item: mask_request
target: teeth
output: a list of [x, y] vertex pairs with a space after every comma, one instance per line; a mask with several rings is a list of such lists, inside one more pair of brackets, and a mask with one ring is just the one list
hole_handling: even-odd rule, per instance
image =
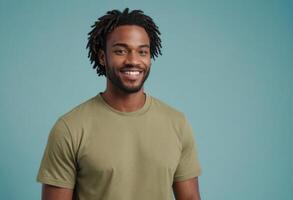
[[138, 71], [125, 71], [124, 73], [128, 74], [129, 75], [139, 75], [140, 72]]

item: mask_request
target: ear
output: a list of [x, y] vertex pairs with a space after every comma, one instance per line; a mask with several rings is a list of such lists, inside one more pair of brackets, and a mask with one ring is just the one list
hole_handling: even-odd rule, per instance
[[105, 60], [105, 52], [103, 50], [99, 50], [98, 54], [98, 58], [101, 65], [105, 66], [106, 61]]

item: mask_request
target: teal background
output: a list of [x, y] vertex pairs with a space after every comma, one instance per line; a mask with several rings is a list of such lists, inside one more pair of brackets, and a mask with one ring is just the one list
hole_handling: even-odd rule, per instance
[[116, 1], [84, 1], [0, 0], [0, 95], [0, 130], [1, 134], [0, 145], [0, 199], [40, 199], [41, 185], [35, 182], [37, 172], [50, 129], [58, 117], [83, 101], [95, 95], [105, 87], [105, 80], [101, 77], [97, 77], [88, 60], [86, 46], [87, 34], [95, 20], [109, 10], [115, 8], [121, 9], [126, 7], [141, 9], [154, 18], [162, 33], [163, 47], [163, 55], [154, 61], [150, 78], [146, 83], [146, 90], [153, 95], [165, 101], [185, 113], [193, 126], [203, 172], [199, 179], [202, 200], [293, 200], [292, 152], [293, 114], [292, 68], [293, 60], [293, 1], [275, 0], [246, 0], [166, 1], [150, 0], [141, 2], [132, 0]]

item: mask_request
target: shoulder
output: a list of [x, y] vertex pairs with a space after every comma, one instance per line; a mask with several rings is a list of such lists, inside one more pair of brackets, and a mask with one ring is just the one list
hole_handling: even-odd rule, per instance
[[164, 117], [168, 118], [173, 121], [177, 121], [175, 122], [182, 124], [180, 123], [185, 123], [186, 118], [183, 112], [182, 112], [159, 99], [152, 96], [151, 95], [152, 100], [152, 104], [153, 112], [154, 112], [158, 115], [164, 115]]
[[52, 128], [50, 133], [50, 137], [52, 141], [67, 141], [67, 143], [71, 143], [76, 152], [82, 140], [86, 138], [86, 133], [84, 130], [90, 127], [90, 120], [95, 120], [94, 113], [100, 113], [95, 111], [100, 109], [96, 96], [81, 103], [59, 117]]
[[68, 132], [71, 137], [76, 134], [79, 133], [85, 128], [91, 119], [92, 121], [97, 112], [95, 111], [99, 110], [99, 104], [98, 106], [97, 96], [95, 96], [81, 103], [59, 117], [56, 122], [54, 128], [56, 127], [60, 129], [66, 130], [66, 132]]
[[152, 97], [152, 113], [159, 117], [153, 117], [161, 120], [157, 120], [161, 122], [163, 121], [166, 122], [162, 124], [166, 124], [171, 125], [171, 126], [176, 133], [178, 137], [182, 144], [183, 144], [185, 140], [184, 138], [186, 138], [190, 139], [190, 135], [192, 134], [192, 129], [189, 123], [187, 118], [184, 113], [175, 108], [160, 100], [156, 98]]
[[64, 114], [59, 118], [61, 118], [66, 121], [71, 120], [82, 118], [83, 118], [91, 114], [97, 105], [97, 97], [95, 96], [81, 103], [70, 110]]
[[82, 126], [84, 124], [97, 117], [97, 116], [100, 112], [102, 107], [98, 100], [98, 96], [97, 95], [93, 97], [92, 97], [76, 106], [58, 118], [61, 120], [71, 128]]

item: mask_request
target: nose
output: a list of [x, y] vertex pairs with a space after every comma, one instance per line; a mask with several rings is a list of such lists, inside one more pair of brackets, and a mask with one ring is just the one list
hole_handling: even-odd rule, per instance
[[125, 59], [125, 64], [130, 65], [138, 65], [140, 63], [140, 59], [138, 55], [134, 52], [130, 52], [127, 56], [126, 61]]

